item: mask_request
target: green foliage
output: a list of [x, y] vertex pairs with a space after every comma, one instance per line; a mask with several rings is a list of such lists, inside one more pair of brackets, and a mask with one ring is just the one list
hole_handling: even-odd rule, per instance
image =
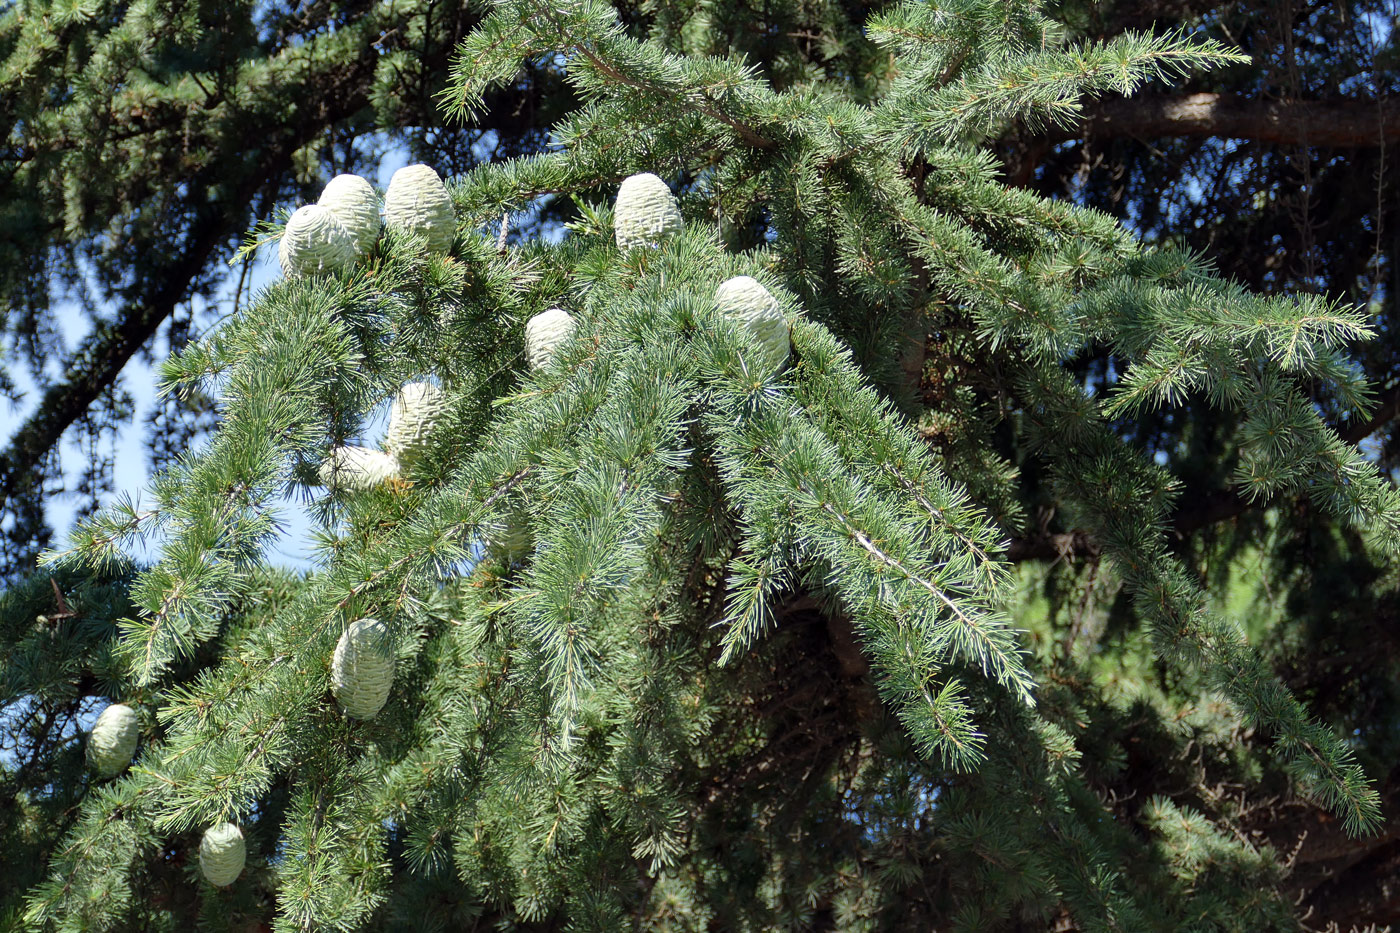
[[[26, 925], [67, 930], [139, 926], [234, 929], [274, 916], [279, 929], [435, 926], [708, 929], [1003, 929], [1067, 915], [1080, 930], [1292, 929], [1277, 856], [1240, 838], [1225, 803], [1190, 798], [1223, 779], [1297, 787], [1357, 834], [1377, 826], [1381, 806], [1349, 743], [1308, 711], [1219, 607], [1164, 533], [1180, 482], [1119, 433], [1126, 420], [1197, 397], [1241, 420], [1237, 483], [1248, 497], [1301, 494], [1384, 561], [1400, 546], [1396, 490], [1321, 418], [1305, 389], [1317, 384], [1354, 411], [1369, 399], [1345, 352], [1370, 331], [1362, 315], [1317, 299], [1263, 299], [1215, 279], [1191, 253], [1140, 246], [1104, 214], [1004, 188], [976, 144], [1013, 115], [1063, 120], [1084, 94], [1235, 59], [1217, 46], [1175, 34], [1071, 48], [1033, 7], [996, 0], [887, 8], [870, 26], [898, 78], [849, 92], [836, 80], [777, 86], [739, 58], [681, 53], [635, 37], [604, 2], [502, 0], [463, 44], [446, 99], [456, 116], [472, 117], [530, 61], [556, 69], [581, 98], [549, 153], [479, 167], [449, 184], [460, 226], [451, 256], [391, 230], [355, 267], [274, 283], [246, 310], [165, 364], [165, 391], [217, 395], [223, 420], [213, 440], [160, 475], [149, 511], [123, 504], [89, 521], [43, 566], [71, 581], [112, 572], [131, 538], [154, 540], [161, 557], [130, 578], [131, 617], [105, 636], [115, 697], [139, 703], [150, 722], [138, 760], [123, 778], [85, 787], [78, 817], [25, 901]], [[398, 481], [353, 494], [318, 493], [316, 567], [288, 580], [263, 567], [279, 491], [299, 486], [404, 382], [435, 376], [446, 401], [422, 453]], [[1048, 474], [1045, 490], [1101, 547], [1119, 626], [1098, 651], [1046, 651], [1065, 600], [1033, 604], [1007, 558], [1021, 468]], [[1010, 443], [988, 432], [937, 452], [914, 427], [934, 333], [955, 334], [984, 375], [938, 415], [963, 417], [997, 401]], [[374, 720], [347, 721], [329, 694], [330, 653], [348, 623], [372, 616], [386, 625], [396, 658], [393, 694]], [[657, 247], [617, 251], [605, 205], [620, 177], [649, 169], [679, 180], [686, 228]], [[713, 304], [717, 283], [741, 274], [763, 282], [791, 321], [792, 357], [783, 369], [750, 366], [750, 347]], [[1194, 741], [1212, 755], [1176, 801], [1165, 790], [1126, 814], [1112, 798], [1139, 732], [1179, 771]], [[188, 856], [205, 828], [229, 819], [245, 829], [249, 865], [227, 893], [200, 884]], [[586, 206], [562, 238], [497, 244], [500, 219], [567, 194]], [[579, 324], [544, 367], [525, 368], [524, 322], [558, 305]], [[1077, 360], [1101, 351], [1118, 365], [1112, 383], [1080, 379]], [[185, 855], [176, 898], [170, 872], [151, 869], [166, 848]], [[1231, 749], [1242, 728], [1269, 741]], [[498, 546], [527, 526], [528, 548]], [[17, 596], [3, 623], [33, 608]]]

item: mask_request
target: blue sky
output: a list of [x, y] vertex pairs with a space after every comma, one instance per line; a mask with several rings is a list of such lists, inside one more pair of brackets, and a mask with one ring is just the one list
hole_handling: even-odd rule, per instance
[[[157, 374], [154, 367], [135, 357], [122, 371], [122, 386], [134, 398], [135, 417], [120, 432], [111, 451], [114, 458], [114, 488], [117, 493], [144, 490], [150, 478], [148, 454], [145, 445], [145, 420], [155, 406]], [[278, 506], [285, 526], [284, 533], [270, 545], [266, 555], [270, 563], [295, 568], [310, 567], [310, 519], [301, 501], [295, 495], [282, 499]], [[30, 415], [38, 395], [33, 382], [21, 367], [13, 367], [11, 374], [24, 396], [19, 402], [0, 406], [0, 437], [6, 442]], [[230, 266], [223, 287], [211, 302], [195, 302], [195, 324], [203, 333], [231, 311], [238, 269]], [[92, 326], [76, 303], [65, 302], [55, 307], [56, 324], [63, 337], [66, 357], [91, 330]], [[55, 532], [55, 545], [62, 545], [83, 503], [75, 492], [51, 496], [48, 513]], [[279, 275], [275, 244], [263, 248], [253, 261], [255, 265], [245, 289], [245, 300]], [[67, 489], [75, 488], [86, 456], [71, 436], [65, 436], [61, 450]], [[383, 188], [394, 171], [408, 163], [407, 151], [396, 149], [388, 152], [373, 181]], [[388, 405], [386, 401], [367, 422], [363, 440], [370, 445], [381, 439], [387, 424]], [[169, 355], [169, 347], [163, 337], [156, 343], [154, 355], [158, 361]], [[52, 378], [62, 369], [57, 357], [46, 368]], [[150, 552], [138, 556], [154, 557]]]

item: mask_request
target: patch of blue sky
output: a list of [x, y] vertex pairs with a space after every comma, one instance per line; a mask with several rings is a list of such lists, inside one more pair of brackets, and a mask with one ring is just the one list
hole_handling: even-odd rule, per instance
[[[152, 361], [168, 358], [171, 347], [162, 335], [147, 354], [138, 354], [125, 366], [117, 385], [130, 396], [135, 416], [118, 430], [101, 455], [112, 457], [113, 490], [98, 500], [104, 507], [124, 492], [148, 503], [150, 495], [141, 493], [151, 480], [149, 454], [146, 444], [146, 418], [156, 407], [158, 373]], [[312, 535], [314, 525], [308, 507], [310, 498], [291, 488], [273, 503], [282, 533], [271, 541], [265, 555], [270, 564], [298, 570], [311, 569], [313, 562]], [[49, 499], [48, 513], [55, 532], [54, 543], [60, 547], [89, 504], [76, 490], [83, 470], [91, 455], [72, 430], [59, 444], [63, 479]], [[69, 300], [54, 305], [54, 322], [62, 338], [63, 351], [42, 362], [42, 375], [53, 382], [61, 379], [63, 361], [92, 329], [92, 322], [81, 301]], [[241, 269], [231, 268], [219, 288], [209, 299], [196, 298], [189, 307], [197, 328], [207, 333], [234, 310]], [[30, 373], [17, 365], [10, 373], [23, 396], [0, 412], [0, 436], [8, 441], [33, 412], [42, 394]], [[243, 297], [254, 293], [280, 275], [273, 243], [248, 260], [253, 263], [242, 285]], [[381, 441], [387, 428], [389, 403], [386, 399], [365, 421], [360, 442], [371, 446]], [[410, 153], [402, 146], [387, 151], [373, 180], [382, 189], [395, 171], [410, 163]], [[154, 536], [135, 545], [130, 555], [141, 562], [159, 557], [160, 539]]]

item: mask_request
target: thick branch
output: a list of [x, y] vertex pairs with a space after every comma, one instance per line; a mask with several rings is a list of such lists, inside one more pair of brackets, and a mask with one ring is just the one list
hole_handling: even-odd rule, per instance
[[[160, 266], [144, 271], [140, 279], [150, 285], [127, 299], [110, 322], [91, 333], [64, 366], [65, 380], [48, 388], [26, 423], [20, 426], [0, 455], [0, 508], [7, 508], [34, 489], [46, 458], [67, 431], [115, 381], [133, 355], [147, 343], [180, 303], [186, 300], [220, 249], [244, 233], [247, 207], [260, 192], [274, 188], [290, 171], [294, 155], [330, 127], [344, 122], [369, 107], [369, 91], [378, 61], [377, 51], [368, 47], [360, 58], [330, 65], [301, 79], [296, 99], [300, 101], [291, 121], [260, 127], [258, 113], [247, 108], [227, 117], [246, 125], [238, 131], [257, 141], [242, 164], [225, 159], [214, 162], [189, 179], [185, 189], [193, 194], [182, 210], [189, 223], [177, 248], [156, 242], [147, 253], [168, 258]], [[461, 30], [448, 35], [425, 67], [442, 70]], [[267, 109], [281, 120], [288, 88], [277, 87]], [[220, 192], [216, 200], [199, 202], [192, 199], [209, 190]]]
[[1386, 426], [1400, 414], [1400, 387], [1396, 387], [1381, 395], [1376, 409], [1369, 418], [1337, 433], [1347, 444], [1358, 444]]
[[[265, 137], [260, 158], [246, 170], [243, 183], [227, 190], [229, 203], [207, 203], [191, 208], [198, 214], [179, 250], [169, 250], [170, 262], [146, 273], [145, 280], [156, 285], [150, 292], [127, 303], [112, 322], [91, 333], [64, 367], [68, 379], [50, 387], [29, 419], [19, 428], [0, 457], [0, 502], [6, 503], [32, 489], [41, 463], [67, 430], [116, 379], [134, 354], [147, 343], [180, 302], [184, 301], [218, 247], [241, 234], [245, 206], [260, 189], [273, 182], [290, 169], [294, 153], [323, 131], [328, 121], [337, 122], [367, 105], [366, 80], [350, 80], [343, 72], [334, 76], [328, 93], [318, 98], [329, 103], [309, 108], [291, 132]], [[193, 191], [205, 190], [198, 177], [188, 187]], [[346, 93], [346, 83], [359, 87], [356, 93]], [[208, 171], [206, 182], [212, 182], [219, 173]], [[227, 173], [228, 166], [217, 166]]]
[[1036, 560], [1072, 559], [1078, 557], [1096, 557], [1100, 551], [1098, 544], [1089, 534], [1083, 532], [1055, 533], [1044, 531], [1031, 534], [1012, 540], [1005, 554], [1005, 559], [1013, 563]]
[[1394, 770], [1381, 789], [1382, 805], [1386, 820], [1376, 833], [1355, 837], [1347, 833], [1339, 821], [1317, 805], [1296, 799], [1259, 807], [1243, 816], [1244, 830], [1256, 843], [1265, 842], [1282, 855], [1291, 867], [1284, 885], [1303, 912], [1309, 913], [1309, 927], [1316, 930], [1334, 922], [1340, 930], [1380, 927], [1400, 920], [1400, 794]]
[[1181, 96], [1149, 96], [1103, 101], [1087, 106], [1083, 120], [1077, 128], [1052, 128], [1042, 133], [1027, 135], [1026, 141], [1060, 142], [1071, 139], [1124, 136], [1145, 139], [1178, 136], [1244, 139], [1270, 143], [1330, 147], [1366, 147], [1400, 141], [1400, 100], [1365, 101], [1357, 100], [1312, 101], [1264, 100], [1225, 94], [1201, 93]]
[[196, 227], [174, 264], [160, 272], [161, 288], [135, 307], [125, 307], [115, 322], [99, 328], [87, 338], [64, 369], [70, 378], [49, 388], [28, 420], [15, 433], [0, 458], [0, 502], [8, 503], [14, 496], [31, 490], [40, 463], [68, 429], [117, 377], [131, 357], [154, 335], [158, 327], [187, 295], [190, 284], [205, 265], [216, 246], [230, 234], [219, 217], [210, 215]]

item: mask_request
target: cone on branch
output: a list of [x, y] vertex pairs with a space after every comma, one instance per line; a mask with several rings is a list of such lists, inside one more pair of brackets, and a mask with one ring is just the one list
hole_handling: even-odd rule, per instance
[[757, 352], [756, 364], [770, 371], [781, 367], [789, 355], [789, 326], [777, 300], [761, 283], [749, 276], [736, 276], [721, 283], [715, 294], [715, 303], [725, 318], [739, 325], [746, 339]]
[[426, 382], [412, 382], [404, 385], [397, 393], [391, 407], [390, 419], [384, 444], [386, 452], [396, 460], [400, 468], [407, 469], [414, 465], [426, 449], [433, 428], [446, 409], [446, 396], [436, 385]]
[[629, 177], [622, 182], [616, 195], [614, 213], [615, 236], [618, 247], [624, 251], [640, 247], [654, 248], [683, 229], [684, 222], [674, 195], [662, 179], [651, 173], [641, 173]]
[[354, 174], [341, 174], [336, 176], [326, 185], [317, 203], [337, 219], [350, 234], [355, 245], [356, 253], [361, 257], [367, 254], [377, 241], [381, 225], [381, 205], [379, 197], [366, 179]]
[[385, 226], [399, 232], [423, 237], [430, 252], [446, 252], [450, 250], [456, 235], [456, 218], [453, 203], [440, 177], [429, 165], [415, 164], [400, 169], [392, 176], [384, 198]]
[[571, 337], [577, 328], [577, 321], [566, 311], [559, 308], [552, 308], [531, 317], [525, 327], [525, 349], [527, 362], [532, 370], [547, 366], [559, 347]]
[[373, 719], [385, 705], [392, 688], [395, 663], [389, 631], [376, 619], [360, 619], [352, 623], [342, 635], [335, 648], [331, 668], [331, 689], [347, 717], [364, 720]]
[[[74, 600], [71, 644], [32, 624], [56, 599], [44, 588], [0, 594], [18, 690], [70, 704], [111, 682], [154, 705], [147, 764], [105, 787], [63, 786], [61, 822], [23, 800], [50, 863], [23, 903], [34, 929], [192, 928], [200, 923], [304, 929], [851, 930], [1295, 930], [1301, 921], [1280, 813], [1304, 812], [1379, 868], [1393, 839], [1367, 762], [1384, 756], [1349, 690], [1400, 715], [1400, 701], [1353, 643], [1328, 684], [1285, 685], [1293, 611], [1316, 591], [1314, 572], [1364, 569], [1370, 587], [1400, 554], [1400, 496], [1389, 477], [1331, 427], [1371, 403], [1352, 356], [1372, 333], [1368, 315], [1311, 294], [1271, 300], [1215, 276], [1200, 258], [1169, 243], [1141, 244], [1110, 215], [1006, 186], [981, 146], [1015, 119], [1058, 119], [1083, 99], [1240, 58], [1201, 36], [1152, 32], [1075, 45], [1037, 7], [991, 0], [856, 7], [690, 10], [504, 0], [474, 14], [445, 95], [455, 117], [480, 118], [508, 98], [511, 118], [559, 117], [524, 155], [476, 124], [448, 135], [440, 164], [467, 165], [450, 189], [424, 164], [396, 172], [383, 200], [388, 243], [362, 271], [273, 285], [166, 364], [171, 394], [207, 393], [220, 416], [210, 438], [155, 479], [151, 507], [120, 500], [84, 523], [50, 565]], [[1184, 484], [1233, 475], [1264, 516], [1187, 546], [1165, 533]], [[352, 264], [373, 244], [369, 184], [338, 179], [282, 243], [325, 249], [307, 223], [344, 231]], [[200, 828], [200, 868], [219, 887], [239, 879], [246, 853], [235, 813], [267, 848], [269, 871], [230, 891], [178, 896]], [[286, 541], [286, 494], [314, 465], [330, 495], [306, 496], [309, 529], [294, 572], [269, 565]], [[755, 60], [681, 53], [727, 22], [754, 28], [787, 57]], [[1007, 544], [1031, 529], [1093, 543], [1093, 549], [1016, 562]], [[364, 431], [393, 392], [385, 451], [325, 444]], [[411, 64], [337, 28], [329, 34], [366, 54], [356, 67], [395, 71]], [[1333, 586], [1351, 619], [1389, 599]], [[1225, 608], [1259, 607], [1254, 645]], [[651, 165], [686, 193], [687, 221], [665, 179], [626, 168]]]
[[394, 456], [386, 452], [357, 446], [343, 446], [334, 448], [320, 466], [317, 476], [321, 484], [333, 490], [341, 489], [353, 492], [364, 492], [394, 481], [400, 477], [400, 464]]
[[240, 827], [230, 822], [222, 822], [211, 827], [203, 834], [199, 847], [199, 863], [202, 874], [209, 883], [217, 887], [225, 887], [232, 884], [240, 876], [245, 865], [246, 849], [244, 837]]
[[356, 254], [356, 243], [353, 235], [330, 210], [318, 204], [300, 206], [288, 221], [279, 244], [279, 261], [284, 275], [291, 277], [336, 271], [353, 262]]
[[124, 771], [131, 762], [140, 737], [140, 725], [138, 713], [129, 706], [115, 703], [106, 707], [98, 717], [88, 737], [87, 744], [87, 757], [94, 770], [102, 777], [112, 777]]

